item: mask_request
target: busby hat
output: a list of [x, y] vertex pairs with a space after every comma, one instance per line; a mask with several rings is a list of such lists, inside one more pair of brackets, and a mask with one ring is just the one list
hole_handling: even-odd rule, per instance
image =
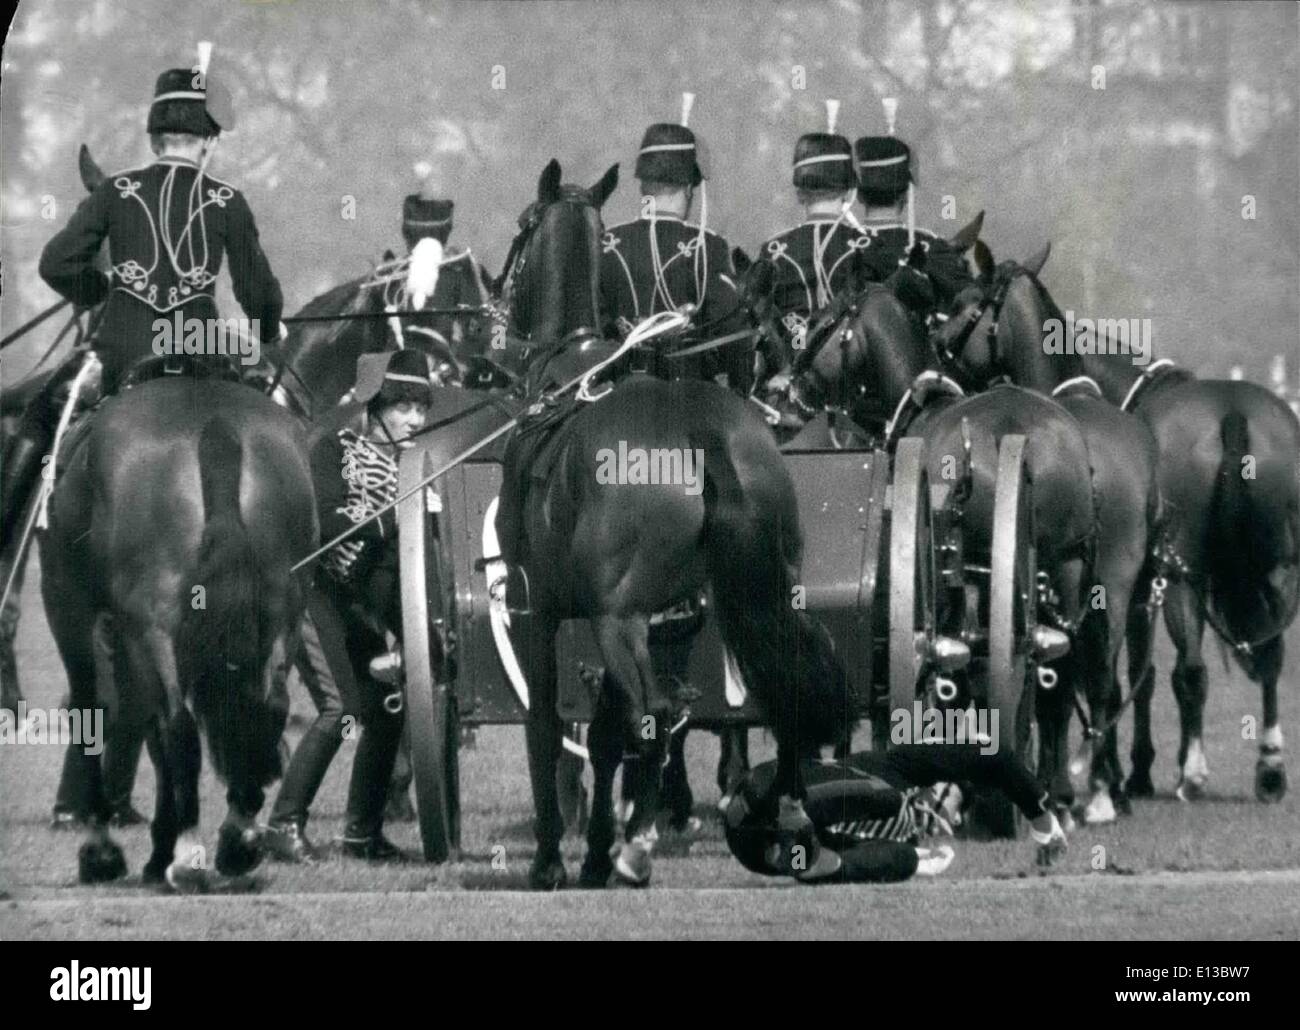
[[403, 207], [402, 232], [408, 243], [412, 244], [422, 238], [433, 237], [444, 243], [451, 231], [453, 220], [454, 202], [449, 199], [437, 199], [428, 197], [421, 193], [405, 196]]
[[209, 67], [212, 45], [205, 42], [199, 44], [198, 62], [194, 67], [168, 69], [158, 77], [147, 121], [148, 133], [175, 132], [204, 137], [212, 137], [234, 128], [235, 120], [231, 95], [224, 85], [209, 74]]
[[847, 190], [855, 185], [853, 150], [848, 140], [834, 131], [839, 105], [838, 101], [827, 100], [827, 132], [806, 133], [797, 140], [793, 158], [793, 183], [796, 188], [810, 190]]
[[651, 125], [643, 136], [635, 169], [637, 180], [685, 186], [697, 186], [706, 177], [701, 165], [701, 151], [695, 135], [688, 127], [689, 114], [694, 100], [694, 94], [684, 93], [683, 98], [683, 111], [680, 124], [658, 123]]
[[355, 400], [363, 403], [394, 404], [409, 400], [428, 405], [432, 404], [433, 396], [429, 360], [423, 352], [408, 348], [403, 350], [363, 354], [357, 362], [357, 379], [353, 394]]
[[897, 194], [903, 192], [914, 179], [913, 159], [909, 146], [893, 136], [859, 138], [854, 145], [854, 153], [857, 170], [858, 184], [862, 190]]

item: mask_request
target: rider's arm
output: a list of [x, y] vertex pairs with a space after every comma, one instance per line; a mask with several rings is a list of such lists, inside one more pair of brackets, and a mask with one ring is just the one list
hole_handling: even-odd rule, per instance
[[104, 301], [110, 290], [110, 278], [95, 266], [95, 259], [109, 230], [110, 214], [114, 185], [107, 180], [79, 205], [66, 226], [47, 243], [41, 255], [38, 271], [42, 279], [59, 294], [79, 306], [90, 307]]
[[260, 321], [262, 339], [276, 339], [283, 310], [283, 299], [280, 285], [271, 270], [269, 262], [262, 248], [253, 215], [242, 195], [237, 192], [228, 202], [226, 247], [233, 290], [236, 299], [248, 317]]

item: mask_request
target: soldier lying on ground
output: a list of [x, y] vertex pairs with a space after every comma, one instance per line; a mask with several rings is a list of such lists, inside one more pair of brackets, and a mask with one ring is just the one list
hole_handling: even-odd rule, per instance
[[[806, 871], [796, 878], [805, 883], [895, 882], [917, 875], [938, 875], [953, 861], [951, 847], [928, 848], [917, 844], [929, 834], [947, 829], [960, 817], [962, 782], [1001, 790], [1031, 822], [1031, 838], [1051, 856], [1065, 849], [1066, 836], [1054, 814], [1046, 807], [1047, 795], [1020, 761], [1007, 751], [983, 754], [980, 744], [904, 744], [891, 750], [854, 753], [843, 761], [808, 761], [803, 772], [808, 794], [803, 806], [816, 827], [816, 839], [807, 840]], [[725, 810], [725, 834], [732, 853], [748, 870], [766, 875], [779, 875], [777, 814], [764, 803], [777, 769], [775, 760], [753, 768]]]

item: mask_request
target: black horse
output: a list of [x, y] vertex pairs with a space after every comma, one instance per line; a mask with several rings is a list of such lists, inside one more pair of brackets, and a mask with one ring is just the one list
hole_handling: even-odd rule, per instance
[[[298, 420], [255, 390], [233, 382], [185, 379], [151, 380], [103, 402], [86, 437], [70, 456], [52, 495], [49, 528], [41, 537], [42, 586], [48, 620], [69, 677], [73, 707], [107, 709], [110, 735], [128, 726], [147, 727], [161, 756], [151, 856], [143, 872], [146, 882], [164, 881], [181, 890], [203, 888], [209, 866], [198, 840], [199, 725], [205, 729], [212, 763], [228, 787], [228, 813], [219, 835], [214, 867], [225, 875], [241, 875], [260, 859], [254, 822], [267, 785], [280, 774], [280, 742], [288, 705], [284, 682], [295, 647], [303, 599], [289, 566], [311, 548], [318, 532], [305, 433]], [[91, 813], [79, 864], [82, 882], [112, 879], [125, 873], [124, 857], [105, 829], [107, 813], [99, 760], [79, 749], [76, 810]]]
[[[1171, 682], [1179, 709], [1181, 731], [1179, 796], [1187, 800], [1202, 795], [1209, 775], [1201, 739], [1208, 676], [1200, 653], [1207, 620], [1246, 674], [1261, 685], [1264, 724], [1255, 779], [1256, 798], [1267, 803], [1281, 800], [1287, 787], [1276, 685], [1284, 658], [1283, 634], [1300, 606], [1300, 424], [1283, 400], [1258, 385], [1240, 381], [1202, 380], [1166, 361], [1140, 367], [1127, 354], [1095, 353], [1082, 356], [1084, 371], [1098, 382], [1108, 400], [1133, 412], [1150, 426], [1159, 448], [1159, 487], [1166, 512], [1161, 562], [1171, 579], [1165, 605], [1165, 624], [1178, 652]], [[1128, 793], [1139, 796], [1153, 793], [1150, 771], [1155, 755], [1149, 722], [1155, 670], [1149, 665], [1136, 682], [1135, 728]], [[1152, 626], [1130, 636], [1130, 651], [1147, 654]]]
[[[781, 762], [771, 807], [788, 837], [787, 866], [811, 860], [816, 843], [802, 805], [798, 758], [841, 734], [853, 711], [847, 679], [814, 622], [789, 604], [800, 557], [801, 537], [792, 482], [767, 426], [745, 402], [712, 383], [631, 376], [598, 403], [581, 405], [541, 451], [516, 445], [508, 450], [498, 536], [528, 573], [530, 612], [511, 629], [532, 694], [526, 733], [539, 841], [529, 880], [535, 888], [554, 889], [567, 880], [559, 849], [563, 826], [555, 785], [562, 729], [556, 710], [555, 636], [562, 619], [590, 618], [607, 671], [601, 710], [591, 732], [597, 781], [582, 883], [603, 886], [612, 871], [615, 830], [608, 786], [625, 746], [635, 750], [641, 771], [660, 769], [673, 721], [673, 703], [653, 673], [647, 644], [650, 616], [712, 584], [722, 634], [772, 724]], [[598, 279], [601, 206], [618, 183], [616, 165], [590, 191], [561, 184], [559, 165], [553, 160], [540, 176], [537, 201], [525, 213], [506, 276], [512, 335], [531, 348], [530, 383], [564, 382], [570, 373], [591, 363], [592, 340], [600, 323]], [[621, 447], [702, 456], [702, 488], [697, 494], [678, 484], [605, 481], [597, 471]], [[639, 775], [636, 801], [619, 858], [625, 876], [647, 883], [660, 786], [658, 775]], [[531, 478], [509, 511], [506, 492], [526, 474]]]
[[[1082, 361], [1078, 356], [1049, 354], [1043, 336], [1052, 320], [1062, 328], [1065, 318], [1037, 277], [1051, 250], [1047, 247], [1023, 265], [1010, 261], [997, 266], [983, 241], [971, 241], [968, 252], [978, 280], [956, 297], [950, 319], [936, 335], [936, 345], [952, 371], [981, 388], [1000, 375], [1019, 385], [1052, 395], [1076, 418], [1088, 445], [1098, 506], [1098, 532], [1093, 568], [1095, 586], [1070, 654], [1056, 664], [1062, 690], [1081, 691], [1088, 700], [1092, 725], [1110, 727], [1092, 760], [1090, 800], [1083, 814], [1086, 823], [1110, 822], [1116, 817], [1114, 799], [1126, 810], [1114, 723], [1121, 706], [1117, 669], [1120, 648], [1131, 625], [1137, 634], [1148, 617], [1154, 567], [1149, 558], [1159, 519], [1155, 442], [1144, 422], [1102, 399], [1095, 383], [1085, 380]], [[1129, 658], [1130, 682], [1137, 683], [1150, 657], [1131, 648]], [[1059, 768], [1057, 776], [1065, 779], [1067, 771]]]

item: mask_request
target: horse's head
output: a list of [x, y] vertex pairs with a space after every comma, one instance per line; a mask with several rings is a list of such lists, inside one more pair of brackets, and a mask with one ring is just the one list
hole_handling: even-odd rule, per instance
[[828, 309], [821, 320], [810, 325], [804, 348], [796, 352], [788, 396], [805, 418], [824, 408], [846, 410], [856, 423], [866, 428], [884, 426], [918, 375], [930, 366], [928, 346], [906, 307], [888, 287], [873, 283], [856, 296], [842, 298]]
[[932, 339], [946, 370], [972, 389], [982, 389], [1004, 375], [1020, 386], [1048, 391], [1066, 379], [1083, 373], [1077, 359], [1049, 356], [1042, 343], [1046, 320], [1061, 315], [1037, 276], [1050, 255], [1050, 242], [1026, 262], [995, 262], [989, 246], [967, 227], [949, 243], [965, 255], [975, 281], [958, 292], [946, 320]]
[[600, 240], [604, 230], [599, 211], [618, 184], [618, 164], [613, 165], [590, 189], [562, 183], [560, 164], [552, 158], [539, 177], [537, 197], [519, 217], [520, 230], [512, 243], [503, 276], [502, 299], [509, 313], [511, 335], [543, 347], [582, 334], [600, 334], [599, 285]]

